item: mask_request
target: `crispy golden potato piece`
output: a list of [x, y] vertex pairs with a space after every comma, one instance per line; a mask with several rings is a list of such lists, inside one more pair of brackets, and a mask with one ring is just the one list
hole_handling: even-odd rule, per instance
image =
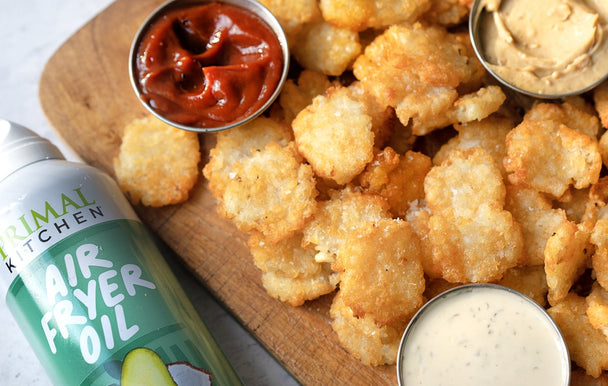
[[147, 117], [133, 120], [124, 128], [119, 153], [113, 160], [114, 169], [119, 186], [133, 205], [139, 204], [156, 207], [180, 203], [187, 200], [190, 191], [198, 179], [199, 172], [198, 165], [200, 158], [200, 145], [197, 133], [177, 129], [161, 121], [152, 115]]
[[332, 85], [329, 79], [326, 75], [316, 72], [308, 70], [303, 70], [298, 77], [297, 84], [291, 79], [287, 79], [279, 98], [279, 102], [285, 113], [285, 121], [290, 125], [293, 120], [298, 113], [310, 104], [315, 96], [324, 94], [327, 89]]
[[361, 52], [362, 49], [357, 32], [346, 29], [336, 27], [325, 21], [319, 21], [305, 24], [297, 36], [297, 44], [293, 45], [292, 50], [293, 55], [301, 66], [306, 69], [333, 76], [339, 76], [347, 69]]
[[551, 305], [556, 305], [567, 296], [572, 286], [584, 271], [591, 263], [590, 259], [593, 252], [593, 248], [590, 242], [591, 229], [588, 223], [575, 224], [569, 221], [564, 221], [555, 231], [555, 232], [547, 241], [545, 249], [545, 270], [547, 281], [549, 287], [548, 296], [548, 300]]
[[431, 0], [431, 8], [424, 14], [423, 19], [432, 24], [438, 24], [448, 26], [458, 25], [467, 19], [473, 2], [473, 0]]
[[335, 290], [339, 279], [338, 273], [332, 271], [328, 263], [317, 263], [314, 258], [316, 253], [315, 248], [306, 248], [302, 246], [302, 233], [297, 233], [292, 237], [275, 244], [268, 242], [261, 233], [254, 232], [250, 237], [248, 243], [256, 266], [263, 272], [262, 279], [263, 285], [269, 295], [293, 306], [298, 306], [309, 300], [312, 300]]
[[438, 165], [442, 163], [454, 149], [466, 149], [476, 147], [480, 147], [486, 150], [496, 162], [501, 171], [502, 176], [507, 176], [502, 162], [507, 153], [505, 140], [507, 135], [510, 131], [515, 126], [511, 120], [501, 116], [493, 115], [482, 120], [459, 124], [455, 124], [454, 128], [459, 134], [452, 138], [440, 148], [433, 158], [433, 164]]
[[552, 120], [563, 124], [568, 127], [588, 136], [592, 138], [597, 138], [600, 128], [600, 122], [596, 115], [590, 112], [588, 107], [577, 105], [575, 100], [568, 100], [560, 104], [554, 103], [537, 103], [523, 115], [525, 120], [533, 120], [537, 121]]
[[599, 140], [599, 149], [602, 159], [603, 165], [608, 167], [608, 130], [601, 135], [601, 136]]
[[433, 249], [433, 261], [441, 270], [443, 278], [451, 282], [489, 282], [501, 279], [507, 269], [524, 264], [526, 258], [521, 226], [513, 218], [510, 212], [504, 210], [505, 190], [500, 171], [489, 154], [481, 148], [456, 149], [442, 165], [433, 167], [426, 177], [424, 186], [427, 205], [431, 211], [432, 215], [429, 220], [429, 236]]
[[340, 290], [344, 304], [350, 307], [355, 317], [361, 318], [367, 315], [372, 317], [377, 326], [381, 327], [401, 320], [417, 310], [422, 305], [425, 283], [423, 269], [420, 261], [421, 247], [417, 236], [409, 224], [405, 220], [386, 219], [377, 222], [364, 224], [349, 235], [338, 251], [336, 265], [341, 271]]
[[591, 260], [592, 266], [596, 275], [596, 280], [604, 289], [608, 289], [608, 218], [599, 218], [595, 224], [590, 237], [590, 242], [595, 246], [595, 250]]
[[557, 324], [566, 342], [572, 360], [586, 371], [586, 373], [594, 377], [598, 377], [602, 374], [602, 370], [608, 370], [608, 342], [602, 332], [594, 328], [589, 321], [586, 311], [586, 306], [585, 299], [573, 293], [571, 293], [559, 303], [548, 309], [548, 312]]
[[242, 125], [216, 133], [216, 146], [210, 150], [209, 161], [203, 169], [203, 175], [209, 180], [209, 189], [218, 200], [223, 196], [226, 186], [234, 177], [233, 167], [235, 163], [252, 156], [254, 150], [263, 148], [270, 142], [275, 142], [285, 147], [294, 137], [288, 127], [268, 118], [261, 117]]
[[422, 247], [422, 253], [420, 257], [424, 272], [430, 279], [442, 279], [442, 273], [441, 266], [435, 263], [433, 257], [433, 246], [430, 237], [430, 223], [431, 213], [426, 204], [426, 200], [410, 201], [410, 205], [407, 213], [405, 217], [418, 237]]
[[330, 200], [320, 203], [319, 208], [314, 217], [305, 227], [303, 231], [305, 244], [313, 244], [318, 252], [315, 258], [317, 262], [324, 262], [335, 263], [338, 250], [352, 232], [367, 222], [374, 222], [391, 217], [387, 202], [379, 196], [361, 193], [348, 188], [333, 192]]
[[547, 302], [546, 298], [548, 291], [548, 286], [545, 274], [544, 267], [540, 266], [527, 266], [523, 267], [517, 267], [507, 270], [504, 276], [497, 284], [499, 284], [511, 288], [524, 294], [539, 304], [540, 306], [544, 307]]
[[218, 201], [217, 211], [222, 217], [233, 220], [236, 226], [243, 231], [257, 230], [263, 234], [269, 242], [275, 243], [292, 236], [311, 218], [317, 207], [315, 199], [318, 193], [315, 186], [315, 179], [311, 167], [303, 163], [292, 141], [285, 148], [275, 142], [269, 142], [264, 149], [255, 149], [251, 157], [235, 162], [232, 171], [235, 175], [227, 184], [222, 200]]
[[525, 241], [525, 246], [529, 260], [528, 265], [544, 265], [545, 261], [545, 248], [548, 240], [562, 224], [568, 220], [566, 213], [563, 209], [553, 209], [551, 201], [547, 196], [533, 189], [517, 185], [507, 184], [507, 192], [505, 209], [511, 212], [515, 220], [522, 225], [523, 236]]
[[330, 308], [330, 315], [332, 319], [332, 328], [336, 333], [341, 344], [352, 355], [360, 360], [363, 364], [375, 366], [385, 365], [390, 365], [395, 364], [401, 337], [410, 318], [393, 324], [380, 327], [375, 323], [373, 317], [370, 315], [360, 318], [355, 317], [351, 309], [345, 305], [342, 299], [341, 291], [338, 291], [334, 299]]
[[308, 161], [317, 175], [323, 178], [332, 179], [339, 184], [346, 184], [362, 171], [373, 158], [374, 137], [371, 119], [364, 104], [354, 97], [347, 87], [329, 88], [327, 96], [318, 96], [313, 99], [313, 103], [297, 115], [292, 124], [296, 142], [299, 151]]
[[608, 128], [608, 81], [606, 81], [597, 86], [593, 91], [593, 101], [601, 123], [604, 128]]
[[[361, 82], [363, 88], [376, 97], [382, 105], [394, 107], [401, 122], [406, 126], [412, 119], [412, 129], [414, 135], [424, 135], [437, 128], [449, 125], [451, 119], [448, 115], [454, 110], [454, 103], [459, 97], [457, 87], [470, 81], [483, 73], [483, 67], [475, 58], [467, 35], [449, 33], [444, 29], [436, 26], [424, 27], [416, 23], [412, 28], [402, 25], [393, 25], [366, 47], [363, 54], [358, 57], [353, 66], [354, 74]], [[477, 95], [484, 101], [484, 94], [493, 99], [496, 89]], [[462, 111], [477, 110], [469, 106]], [[480, 103], [473, 97], [474, 104]], [[463, 105], [468, 105], [464, 100]]]
[[588, 188], [582, 189], [576, 189], [571, 187], [558, 199], [553, 201], [553, 206], [564, 210], [569, 220], [577, 223], [583, 221], [590, 209], [590, 191], [592, 187], [597, 185], [597, 183]]
[[270, 11], [277, 19], [281, 25], [287, 36], [290, 48], [297, 44], [296, 36], [304, 24], [313, 21], [320, 20], [322, 17], [317, 0], [259, 0], [260, 3], [267, 7]]
[[594, 328], [601, 331], [608, 339], [608, 292], [604, 289], [595, 281], [592, 286], [592, 290], [586, 298], [586, 311], [589, 321]]
[[412, 202], [424, 199], [424, 179], [432, 165], [429, 157], [419, 152], [408, 151], [404, 156], [400, 156], [392, 148], [388, 147], [384, 149], [376, 151], [373, 161], [368, 165], [363, 173], [357, 177], [360, 184], [366, 192], [377, 194], [385, 198], [389, 204], [391, 212], [394, 217], [405, 218]]
[[356, 31], [362, 31], [369, 28], [379, 29], [393, 24], [408, 23], [412, 23], [428, 9], [430, 5], [430, 0], [379, 0], [375, 1], [363, 0], [320, 0], [320, 8], [324, 19], [336, 26]]
[[497, 86], [486, 86], [474, 92], [469, 93], [462, 96], [454, 102], [454, 104], [448, 112], [447, 115], [449, 123], [464, 123], [482, 120], [498, 110], [505, 100], [506, 97], [501, 88]]
[[602, 372], [600, 376], [596, 378], [589, 375], [583, 369], [577, 368], [571, 371], [570, 378], [570, 386], [608, 386], [608, 372]]
[[509, 173], [509, 180], [516, 185], [521, 184], [549, 194], [556, 198], [561, 197], [571, 184], [578, 189], [583, 189], [598, 181], [602, 164], [597, 141], [590, 137], [553, 120], [545, 120], [539, 121], [526, 119], [509, 133], [506, 140], [507, 146], [507, 156], [504, 161], [505, 168]]

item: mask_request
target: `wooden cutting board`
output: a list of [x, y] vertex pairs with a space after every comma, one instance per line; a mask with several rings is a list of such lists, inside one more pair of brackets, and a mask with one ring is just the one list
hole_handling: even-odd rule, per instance
[[[341, 347], [332, 329], [328, 311], [333, 295], [328, 295], [297, 308], [286, 305], [268, 296], [261, 284], [261, 273], [254, 265], [246, 244], [247, 236], [239, 231], [229, 222], [217, 217], [214, 199], [207, 189], [203, 175], [185, 204], [160, 208], [136, 207], [141, 219], [176, 252], [190, 269], [257, 339], [303, 384], [327, 385], [336, 384], [396, 384], [395, 366], [371, 367], [363, 365]], [[117, 153], [120, 142], [122, 128], [133, 119], [146, 114], [131, 88], [128, 73], [128, 57], [131, 41], [143, 20], [165, 0], [118, 0], [87, 24], [64, 44], [47, 63], [40, 80], [39, 95], [42, 108], [48, 120], [62, 138], [88, 163], [113, 175], [112, 160]], [[208, 150], [214, 144], [212, 135], [204, 133], [201, 137], [203, 152], [201, 167], [207, 162]]]

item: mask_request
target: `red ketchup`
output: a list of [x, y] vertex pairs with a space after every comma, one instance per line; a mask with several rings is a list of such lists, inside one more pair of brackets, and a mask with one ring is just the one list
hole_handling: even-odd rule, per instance
[[260, 109], [272, 96], [280, 81], [283, 64], [282, 48], [274, 32], [260, 17], [240, 6], [218, 3], [190, 5], [170, 10], [151, 24], [141, 40], [137, 50], [136, 70], [142, 99], [159, 114], [176, 123], [204, 128], [213, 128], [233, 123], [248, 117]]

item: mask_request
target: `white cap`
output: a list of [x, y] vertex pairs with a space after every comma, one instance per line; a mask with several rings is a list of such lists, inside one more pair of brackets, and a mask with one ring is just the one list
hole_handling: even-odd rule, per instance
[[46, 139], [42, 138], [32, 131], [22, 126], [0, 118], [0, 182], [16, 171], [30, 164], [40, 161], [51, 159], [65, 159], [59, 149]]

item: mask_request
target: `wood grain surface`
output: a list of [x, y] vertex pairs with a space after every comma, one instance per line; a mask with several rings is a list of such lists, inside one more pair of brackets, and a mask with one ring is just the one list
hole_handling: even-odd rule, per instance
[[[327, 385], [338, 384], [396, 384], [395, 366], [371, 367], [363, 365], [341, 347], [332, 329], [328, 311], [333, 295], [326, 296], [297, 308], [285, 305], [267, 295], [261, 284], [261, 273], [254, 265], [246, 244], [247, 236], [216, 214], [215, 203], [202, 176], [185, 204], [160, 208], [136, 207], [137, 212], [145, 223], [176, 252], [193, 273], [260, 342], [303, 384]], [[117, 153], [120, 142], [122, 128], [133, 119], [147, 114], [132, 91], [128, 74], [128, 55], [131, 42], [141, 23], [164, 0], [117, 0], [68, 40], [47, 63], [40, 80], [39, 95], [42, 108], [50, 124], [67, 143], [88, 163], [113, 175], [112, 160]], [[213, 145], [213, 134], [201, 134], [201, 140], [203, 157], [200, 168], [207, 162], [208, 149]]]

